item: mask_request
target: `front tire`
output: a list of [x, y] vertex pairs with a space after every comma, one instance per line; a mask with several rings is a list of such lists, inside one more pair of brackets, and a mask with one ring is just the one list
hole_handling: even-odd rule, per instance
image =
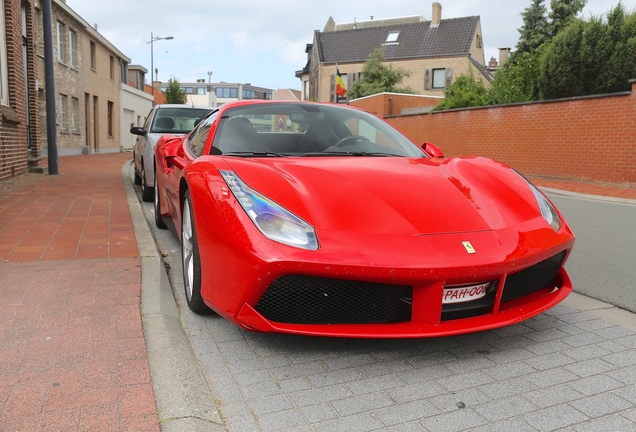
[[152, 188], [147, 185], [146, 177], [145, 166], [146, 165], [142, 164], [141, 181], [141, 186], [142, 200], [145, 202], [151, 202], [153, 199], [154, 193], [152, 189], [154, 188]]
[[136, 157], [134, 151], [133, 153], [133, 162], [134, 180], [134, 184], [137, 185], [141, 185], [142, 181], [141, 182], [141, 177], [138, 171], [137, 172], [136, 161]]
[[186, 299], [189, 308], [194, 312], [198, 314], [202, 314], [210, 311], [203, 301], [201, 295], [201, 266], [198, 245], [192, 211], [192, 205], [189, 191], [186, 191], [182, 211], [182, 236], [181, 243], [184, 286]]
[[154, 203], [155, 223], [157, 228], [162, 229], [166, 229], [167, 227], [161, 215], [161, 207], [160, 202], [158, 185], [156, 169], [155, 168], [154, 183], [153, 181], [154, 188], [153, 186], [154, 192]]

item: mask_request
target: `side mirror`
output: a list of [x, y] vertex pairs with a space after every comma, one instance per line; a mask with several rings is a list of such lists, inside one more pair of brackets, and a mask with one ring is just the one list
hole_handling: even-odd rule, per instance
[[425, 142], [422, 146], [422, 148], [425, 152], [428, 155], [433, 158], [443, 158], [444, 156], [443, 152], [442, 151], [439, 147], [434, 144], [429, 142]]
[[145, 136], [146, 133], [145, 132], [142, 127], [135, 126], [130, 129], [130, 133], [133, 134], [141, 136]]

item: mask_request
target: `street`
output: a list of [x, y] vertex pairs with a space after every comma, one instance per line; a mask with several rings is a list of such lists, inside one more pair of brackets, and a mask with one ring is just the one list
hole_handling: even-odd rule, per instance
[[621, 308], [636, 312], [636, 265], [636, 232], [634, 225], [636, 218], [636, 206], [608, 201], [589, 200], [553, 194], [549, 196], [564, 215], [577, 237], [571, 257], [566, 266], [573, 282], [575, 292], [611, 303]]
[[[434, 339], [393, 340], [331, 339], [247, 332], [215, 315], [198, 316], [187, 308], [183, 291], [179, 243], [170, 231], [155, 229], [152, 204], [142, 203], [143, 211], [163, 258], [179, 309], [182, 324], [228, 430], [254, 431], [337, 431], [398, 430], [402, 431], [519, 430], [555, 430], [570, 427], [574, 430], [631, 430], [636, 419], [636, 358], [632, 355], [636, 345], [636, 333], [584, 312], [560, 305], [540, 316], [511, 327], [469, 335]], [[634, 305], [634, 294], [628, 290], [633, 258], [629, 246], [635, 234], [617, 231], [633, 219], [636, 207], [551, 195], [573, 226], [578, 241], [568, 267], [577, 291], [626, 307]], [[602, 295], [596, 295], [599, 286], [610, 286]]]

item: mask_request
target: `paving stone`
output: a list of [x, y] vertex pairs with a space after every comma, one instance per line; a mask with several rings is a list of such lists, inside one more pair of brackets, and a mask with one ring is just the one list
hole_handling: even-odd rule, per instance
[[524, 415], [523, 419], [532, 426], [542, 431], [552, 431], [561, 430], [565, 428], [588, 420], [588, 418], [584, 414], [573, 408], [567, 405], [557, 405], [530, 413]]
[[495, 422], [516, 417], [537, 410], [537, 406], [525, 399], [519, 396], [512, 396], [497, 400], [474, 408], [475, 410], [490, 422]]
[[604, 393], [570, 402], [570, 405], [590, 418], [597, 418], [611, 414], [634, 407], [634, 405], [611, 393]]
[[427, 431], [444, 432], [457, 432], [466, 430], [487, 424], [489, 422], [472, 409], [462, 409], [456, 411], [429, 418], [422, 421], [422, 424]]
[[550, 387], [536, 390], [525, 393], [523, 397], [527, 399], [534, 404], [541, 408], [545, 408], [580, 399], [585, 397], [585, 395], [573, 389], [564, 383]]

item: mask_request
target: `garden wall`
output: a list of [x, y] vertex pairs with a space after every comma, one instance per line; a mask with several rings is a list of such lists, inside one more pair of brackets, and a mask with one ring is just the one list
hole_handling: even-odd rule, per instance
[[[418, 143], [431, 142], [439, 146], [446, 156], [463, 155], [480, 155], [495, 158], [513, 167], [525, 175], [580, 181], [617, 184], [636, 187], [636, 80], [631, 80], [631, 92], [532, 103], [457, 110], [426, 114], [388, 116], [381, 106], [386, 104], [377, 104], [371, 109]], [[364, 102], [352, 101], [353, 106], [371, 107], [369, 101]], [[393, 95], [393, 107], [398, 104], [395, 99], [405, 96]]]

